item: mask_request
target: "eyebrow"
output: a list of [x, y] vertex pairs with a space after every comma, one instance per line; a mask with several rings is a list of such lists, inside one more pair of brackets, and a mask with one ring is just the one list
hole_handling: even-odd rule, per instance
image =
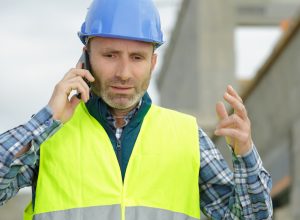
[[113, 48], [106, 47], [102, 49], [104, 50], [102, 51], [106, 52], [119, 53], [121, 53], [121, 51]]
[[[114, 48], [106, 47], [104, 48], [103, 49], [104, 52], [117, 53], [122, 53], [122, 51]], [[139, 54], [143, 56], [147, 56], [147, 52], [143, 50], [134, 50], [129, 53], [131, 54]]]

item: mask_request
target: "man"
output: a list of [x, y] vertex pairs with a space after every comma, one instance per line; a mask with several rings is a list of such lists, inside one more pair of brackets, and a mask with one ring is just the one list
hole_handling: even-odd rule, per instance
[[[69, 219], [88, 219], [167, 220], [200, 219], [200, 208], [210, 219], [272, 219], [272, 205], [270, 196], [271, 178], [264, 168], [251, 138], [250, 122], [245, 108], [241, 99], [232, 87], [228, 86], [223, 98], [236, 110], [234, 114], [228, 115], [223, 103], [218, 103], [216, 109], [221, 121], [214, 133], [225, 137], [233, 152], [234, 173], [231, 172], [219, 152], [203, 131], [199, 129], [193, 117], [153, 105], [146, 91], [157, 59], [155, 51], [163, 42], [158, 13], [151, 0], [95, 0], [90, 7], [85, 21], [78, 35], [85, 45], [83, 51], [86, 59], [84, 63], [79, 62], [76, 67], [70, 70], [56, 86], [48, 104], [27, 123], [0, 135], [0, 153], [1, 157], [0, 170], [0, 199], [2, 204], [16, 194], [20, 188], [31, 185], [33, 193], [32, 203], [26, 208], [25, 219], [52, 219], [56, 220]], [[81, 94], [70, 97], [73, 90]], [[90, 63], [91, 69], [87, 70]]]

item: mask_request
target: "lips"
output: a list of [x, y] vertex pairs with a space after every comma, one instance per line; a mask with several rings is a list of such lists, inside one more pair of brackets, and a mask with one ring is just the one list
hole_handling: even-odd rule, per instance
[[121, 93], [125, 93], [134, 88], [131, 86], [121, 86], [115, 85], [117, 86], [110, 86], [110, 87], [114, 92]]

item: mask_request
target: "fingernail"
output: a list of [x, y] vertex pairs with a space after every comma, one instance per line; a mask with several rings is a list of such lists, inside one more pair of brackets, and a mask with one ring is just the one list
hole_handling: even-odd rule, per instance
[[219, 135], [219, 130], [217, 128], [214, 132], [215, 135]]

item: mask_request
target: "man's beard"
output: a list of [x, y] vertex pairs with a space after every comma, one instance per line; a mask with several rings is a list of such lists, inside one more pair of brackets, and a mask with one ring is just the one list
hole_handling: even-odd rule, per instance
[[[107, 82], [105, 84], [101, 83], [94, 84], [92, 87], [93, 90], [96, 95], [102, 98], [105, 103], [112, 108], [122, 110], [130, 108], [136, 105], [141, 99], [144, 95], [147, 90], [149, 84], [150, 76], [149, 79], [146, 79], [144, 84], [139, 88], [134, 87], [135, 83], [131, 82], [125, 82], [121, 80], [117, 79], [114, 79]], [[109, 89], [110, 85], [128, 85], [132, 86], [134, 90], [134, 94], [117, 94], [109, 92]]]
[[[146, 91], [143, 90], [138, 92], [130, 95], [118, 94], [110, 94], [106, 91], [108, 90], [104, 90], [100, 92], [100, 96], [104, 101], [106, 104], [112, 108], [122, 110], [127, 109], [134, 106], [138, 103], [145, 93]], [[123, 101], [119, 101], [123, 99], [125, 100]], [[117, 101], [113, 101], [116, 100], [117, 98]]]

